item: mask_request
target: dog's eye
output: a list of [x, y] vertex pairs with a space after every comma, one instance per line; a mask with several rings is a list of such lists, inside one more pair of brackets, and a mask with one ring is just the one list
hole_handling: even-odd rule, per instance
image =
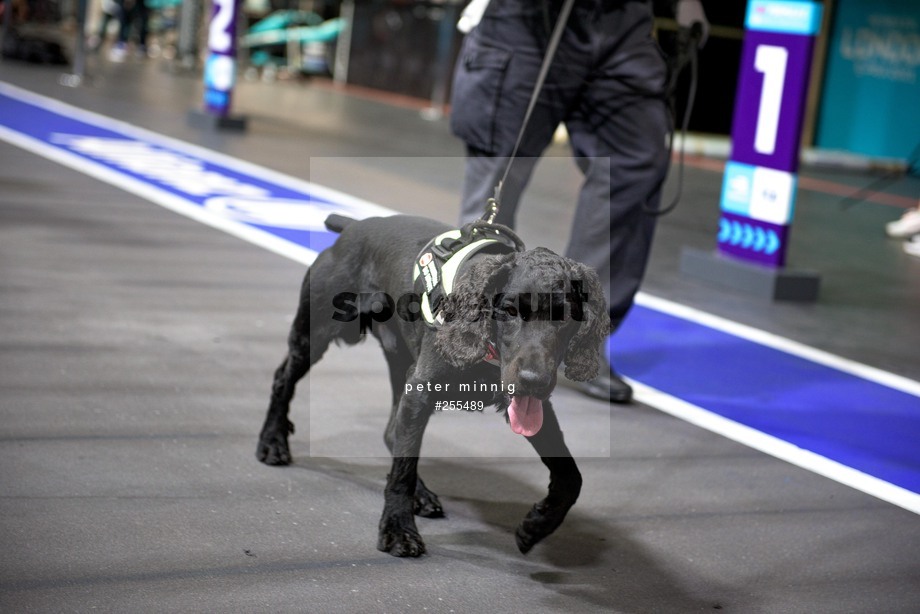
[[519, 313], [517, 308], [513, 305], [508, 305], [503, 308], [503, 310], [508, 317], [516, 317]]

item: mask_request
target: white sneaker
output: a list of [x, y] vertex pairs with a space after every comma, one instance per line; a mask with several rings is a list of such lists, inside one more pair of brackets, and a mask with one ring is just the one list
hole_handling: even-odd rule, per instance
[[920, 257], [920, 235], [916, 235], [903, 243], [903, 248], [906, 253], [913, 256]]
[[900, 219], [886, 224], [886, 232], [890, 237], [901, 238], [911, 237], [916, 234], [920, 234], [920, 208], [914, 208], [905, 212]]

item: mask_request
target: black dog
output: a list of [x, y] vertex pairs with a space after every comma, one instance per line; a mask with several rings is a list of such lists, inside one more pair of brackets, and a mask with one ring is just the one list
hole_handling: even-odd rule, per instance
[[[434, 327], [419, 319], [420, 300], [411, 273], [431, 258], [429, 253], [419, 254], [434, 237], [450, 229], [441, 223], [420, 217], [398, 216], [357, 221], [335, 215], [326, 220], [327, 228], [342, 233], [333, 246], [320, 254], [304, 278], [299, 308], [290, 332], [288, 354], [275, 374], [269, 410], [260, 436], [257, 458], [271, 466], [291, 463], [287, 436], [295, 431], [287, 415], [296, 384], [319, 359], [334, 339], [356, 344], [368, 329], [382, 343], [392, 387], [392, 412], [383, 438], [393, 458], [387, 482], [377, 548], [397, 556], [419, 556], [426, 551], [413, 516], [443, 517], [439, 499], [416, 475], [423, 431], [439, 400], [473, 402], [499, 406], [514, 431], [527, 437], [551, 473], [548, 496], [534, 505], [516, 531], [516, 543], [523, 554], [558, 527], [579, 495], [582, 481], [549, 400], [560, 366], [564, 361], [566, 378], [582, 381], [597, 375], [599, 347], [609, 330], [609, 320], [597, 275], [587, 267], [542, 248], [531, 250], [496, 247], [505, 253], [477, 252], [462, 266], [451, 289], [437, 307], [443, 322]], [[482, 222], [471, 233], [514, 236], [507, 228]], [[471, 392], [462, 392], [463, 383], [475, 382]]]

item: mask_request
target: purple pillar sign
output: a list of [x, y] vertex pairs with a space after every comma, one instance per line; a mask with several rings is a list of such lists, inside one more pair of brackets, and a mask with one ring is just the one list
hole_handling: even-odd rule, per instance
[[213, 10], [209, 25], [208, 45], [209, 53], [204, 70], [204, 106], [209, 113], [221, 117], [229, 116], [232, 93], [236, 75], [236, 44], [237, 0], [213, 0]]
[[821, 24], [822, 4], [808, 0], [751, 0], [748, 5], [739, 81], [732, 128], [732, 155], [726, 166], [723, 182], [718, 245], [721, 252], [743, 260], [777, 268], [783, 266], [793, 213], [797, 178], [799, 147], [814, 41]]

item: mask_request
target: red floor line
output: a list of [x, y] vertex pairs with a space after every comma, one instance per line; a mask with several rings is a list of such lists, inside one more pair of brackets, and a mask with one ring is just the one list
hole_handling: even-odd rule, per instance
[[[797, 185], [802, 189], [834, 196], [847, 197], [856, 196], [861, 189], [854, 186], [816, 178], [799, 176]], [[860, 200], [870, 201], [879, 204], [907, 209], [918, 206], [918, 199], [882, 192], [871, 192], [859, 196]], [[720, 173], [724, 172], [725, 161], [699, 156], [685, 156], [685, 164], [690, 167]]]

